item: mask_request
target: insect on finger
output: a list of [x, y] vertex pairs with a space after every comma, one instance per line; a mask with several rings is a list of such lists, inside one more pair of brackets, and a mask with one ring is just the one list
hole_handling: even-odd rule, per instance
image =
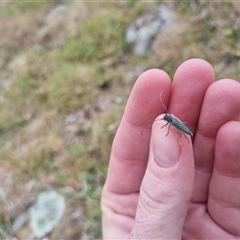
[[[162, 100], [162, 95], [164, 92], [163, 90], [160, 94], [160, 100], [162, 105], [165, 110], [166, 113], [162, 119], [159, 119], [155, 120], [155, 121], [159, 120], [163, 120], [167, 122], [166, 124], [161, 127], [162, 128], [168, 125], [169, 125], [167, 133], [165, 137], [169, 134], [170, 128], [172, 126], [173, 126], [183, 133], [186, 138], [188, 141], [189, 142], [188, 138], [187, 138], [186, 134], [190, 135], [192, 138], [193, 134], [189, 128], [183, 123], [186, 123], [181, 121], [172, 114], [168, 113], [168, 111]], [[150, 121], [152, 122], [147, 123], [142, 130], [141, 135], [143, 135], [143, 132], [147, 125], [154, 122], [154, 121]]]
[[169, 133], [171, 125], [178, 129], [178, 130], [182, 132], [187, 139], [189, 141], [186, 135], [184, 134], [187, 134], [191, 136], [192, 138], [193, 134], [187, 126], [181, 121], [173, 115], [169, 113], [168, 112], [166, 107], [163, 103], [162, 99], [162, 95], [164, 92], [164, 91], [160, 93], [160, 100], [166, 112], [166, 113], [163, 118], [163, 120], [167, 121], [167, 124], [164, 125], [160, 128], [162, 128], [169, 124], [168, 133], [167, 131], [166, 137]]

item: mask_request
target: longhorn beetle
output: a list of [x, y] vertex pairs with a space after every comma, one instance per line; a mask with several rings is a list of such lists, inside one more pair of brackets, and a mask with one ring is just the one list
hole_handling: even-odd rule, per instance
[[[171, 125], [173, 126], [183, 133], [187, 140], [189, 141], [185, 134], [187, 134], [191, 136], [192, 138], [193, 134], [184, 124], [184, 122], [182, 122], [172, 114], [168, 113], [166, 106], [163, 103], [162, 99], [162, 95], [164, 92], [163, 90], [160, 94], [160, 99], [161, 103], [164, 108], [166, 113], [162, 119], [158, 119], [154, 121], [161, 120], [165, 120], [167, 123], [160, 128], [162, 128], [168, 125], [169, 124], [168, 130], [166, 136], [165, 134], [165, 138], [169, 133]], [[149, 124], [153, 122], [148, 122], [150, 123], [146, 124], [142, 130], [141, 135], [143, 135], [144, 128]]]
[[193, 136], [193, 133], [185, 126], [183, 122], [182, 122], [178, 119], [172, 114], [168, 113], [166, 106], [163, 103], [162, 99], [162, 95], [164, 92], [164, 91], [160, 93], [160, 100], [166, 112], [166, 113], [162, 119], [160, 120], [165, 120], [167, 123], [160, 128], [162, 128], [168, 125], [169, 123], [168, 131], [165, 137], [169, 134], [169, 132], [171, 125], [178, 129], [178, 130], [182, 132], [187, 139], [189, 141], [185, 134], [187, 134], [191, 136]]

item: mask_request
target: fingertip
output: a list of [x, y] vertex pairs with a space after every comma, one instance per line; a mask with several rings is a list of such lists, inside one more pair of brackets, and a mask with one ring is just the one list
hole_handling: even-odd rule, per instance
[[204, 93], [210, 84], [214, 81], [215, 77], [214, 69], [213, 68], [210, 63], [202, 59], [194, 58], [196, 59], [191, 59], [184, 62], [178, 67], [174, 75], [173, 82], [173, 88], [177, 88], [179, 91], [179, 85], [183, 86], [184, 85], [186, 90], [189, 91], [189, 88], [201, 88], [198, 91], [202, 88]]
[[171, 80], [167, 73], [159, 69], [150, 69], [141, 74], [137, 80], [130, 95], [125, 111], [124, 116], [130, 124], [141, 126], [152, 120], [156, 118], [157, 115], [164, 111], [159, 98], [160, 92], [165, 91], [167, 96], [170, 94], [171, 86]]
[[226, 95], [234, 95], [234, 98], [238, 99], [239, 98], [240, 90], [240, 84], [236, 80], [225, 78], [226, 79], [221, 79], [217, 81], [210, 85], [206, 93], [207, 95], [210, 94], [213, 96], [215, 96], [215, 94], [219, 95], [217, 97], [223, 96], [221, 97], [223, 97]]
[[200, 131], [202, 135], [210, 137], [215, 138], [218, 131], [221, 126], [230, 121], [235, 120], [239, 120], [240, 116], [240, 97], [239, 99], [240, 93], [240, 85], [237, 81], [230, 79], [222, 79], [214, 83], [207, 89], [204, 99], [201, 111], [201, 115], [198, 124], [198, 131]]
[[204, 81], [209, 81], [207, 82], [212, 83], [214, 79], [215, 73], [214, 75], [214, 70], [211, 64], [208, 62], [202, 59], [198, 58], [194, 58], [187, 60], [180, 65], [176, 71], [175, 75], [179, 75], [184, 74], [185, 78], [200, 76]]
[[168, 74], [164, 71], [160, 69], [149, 69], [142, 73], [137, 79], [133, 88], [133, 93], [146, 94], [157, 89], [162, 89], [167, 92], [170, 91], [171, 87], [171, 79]]
[[164, 71], [160, 69], [149, 69], [145, 71], [138, 77], [137, 82], [146, 81], [150, 81], [148, 80], [153, 81], [159, 81], [159, 79], [163, 79], [161, 80], [167, 83], [170, 83], [171, 85], [171, 80], [168, 74]]

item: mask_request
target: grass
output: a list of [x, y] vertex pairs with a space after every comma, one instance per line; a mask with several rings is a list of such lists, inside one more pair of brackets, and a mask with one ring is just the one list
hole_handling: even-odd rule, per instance
[[[111, 58], [118, 55], [125, 46], [126, 44], [124, 40], [124, 30], [123, 26], [126, 26], [126, 23], [124, 19], [118, 19], [110, 12], [108, 12], [102, 16], [97, 16], [92, 19], [86, 25], [80, 26], [77, 33], [75, 38], [68, 39], [66, 49], [61, 54], [64, 59], [72, 61], [90, 62], [94, 62], [108, 58]], [[114, 38], [117, 41], [113, 41]]]
[[[79, 13], [79, 5], [83, 18], [75, 22], [67, 14], [63, 22], [74, 29], [69, 33], [61, 24], [47, 28], [46, 16], [58, 3], [52, 0], [51, 2], [1, 3], [0, 12], [0, 26], [8, 26], [3, 29], [3, 50], [0, 57], [0, 164], [6, 175], [11, 177], [16, 176], [20, 179], [10, 190], [5, 189], [8, 199], [15, 200], [27, 194], [35, 196], [44, 189], [51, 188], [64, 192], [65, 188], [70, 187], [74, 191], [67, 197], [79, 200], [83, 204], [85, 224], [82, 228], [89, 239], [101, 238], [101, 215], [99, 205], [102, 186], [105, 180], [112, 141], [121, 118], [128, 95], [136, 78], [135, 70], [140, 73], [149, 68], [162, 68], [172, 76], [180, 63], [191, 57], [201, 57], [211, 62], [215, 68], [217, 78], [230, 77], [237, 79], [239, 75], [239, 29], [234, 19], [240, 11], [240, 7], [234, 3], [220, 3], [202, 2], [192, 5], [187, 2], [181, 3], [160, 1], [172, 8], [178, 16], [178, 24], [172, 29], [165, 29], [163, 34], [156, 38], [153, 47], [145, 57], [137, 57], [132, 54], [131, 47], [124, 40], [125, 30], [137, 17], [159, 3], [142, 3], [137, 1], [90, 3], [78, 3], [67, 1], [61, 1], [71, 14]], [[6, 238], [8, 229], [13, 219], [9, 215], [6, 207], [0, 214], [0, 238]], [[32, 181], [37, 181], [36, 188], [29, 194], [24, 189]], [[39, 40], [36, 36], [38, 32], [45, 32], [44, 36]], [[31, 18], [31, 24], [27, 25]]]

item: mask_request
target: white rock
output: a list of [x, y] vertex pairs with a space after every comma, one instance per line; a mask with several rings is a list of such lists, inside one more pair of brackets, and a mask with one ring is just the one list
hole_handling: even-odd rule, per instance
[[30, 225], [32, 232], [30, 238], [41, 238], [52, 231], [55, 226], [57, 226], [64, 212], [65, 208], [65, 204], [64, 197], [57, 193], [53, 191], [47, 191], [40, 194], [39, 195], [35, 204], [29, 209]]

